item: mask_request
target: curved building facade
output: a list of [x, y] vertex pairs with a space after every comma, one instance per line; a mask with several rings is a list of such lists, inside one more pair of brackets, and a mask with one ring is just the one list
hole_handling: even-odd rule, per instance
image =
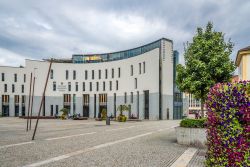
[[[118, 116], [117, 107], [124, 104], [128, 104], [131, 110], [127, 113], [128, 117], [136, 117], [140, 119], [158, 120], [161, 119], [173, 119], [173, 70], [173, 44], [171, 40], [163, 38], [146, 45], [132, 49], [114, 53], [83, 55], [73, 55], [72, 59], [64, 60], [63, 59], [53, 60], [45, 96], [45, 100], [41, 114], [43, 116], [53, 116], [60, 113], [60, 109], [64, 108], [68, 108], [71, 114], [79, 114], [85, 117], [95, 118], [100, 117], [100, 112], [106, 107], [108, 116]], [[36, 78], [34, 88], [33, 114], [37, 116], [49, 67], [49, 61], [26, 60], [25, 67], [21, 68], [7, 67], [0, 67], [1, 78], [0, 83], [1, 96], [0, 105], [0, 113], [4, 116], [18, 116], [27, 115], [31, 73]]]

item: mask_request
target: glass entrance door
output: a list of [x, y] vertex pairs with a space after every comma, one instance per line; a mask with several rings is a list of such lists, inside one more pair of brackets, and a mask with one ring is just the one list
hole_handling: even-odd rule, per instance
[[83, 117], [89, 117], [89, 94], [83, 94]]

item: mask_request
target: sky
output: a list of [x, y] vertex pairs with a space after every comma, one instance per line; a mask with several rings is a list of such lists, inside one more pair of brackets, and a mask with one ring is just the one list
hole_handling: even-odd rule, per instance
[[0, 0], [0, 66], [16, 66], [25, 65], [25, 59], [64, 58], [71, 58], [73, 54], [102, 53], [124, 50], [140, 46], [154, 41], [164, 37], [173, 40], [174, 45], [174, 49], [180, 51], [180, 59], [183, 63], [183, 55], [184, 45], [187, 41], [192, 42], [192, 37], [195, 35], [197, 27], [205, 27], [208, 21], [212, 21], [216, 31], [224, 32], [226, 41], [230, 38], [235, 45], [234, 50], [230, 57], [234, 61], [238, 50], [250, 45], [250, 0], [145, 0], [43, 0], [39, 1], [35, 0]]

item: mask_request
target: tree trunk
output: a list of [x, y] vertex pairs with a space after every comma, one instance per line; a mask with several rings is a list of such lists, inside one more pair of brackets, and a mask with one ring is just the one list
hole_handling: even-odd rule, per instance
[[205, 101], [201, 100], [201, 113], [202, 119], [204, 116], [204, 102]]

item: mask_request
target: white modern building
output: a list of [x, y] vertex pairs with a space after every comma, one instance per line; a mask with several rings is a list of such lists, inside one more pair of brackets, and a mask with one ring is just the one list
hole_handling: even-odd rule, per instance
[[[40, 116], [53, 116], [59, 113], [60, 109], [64, 108], [68, 108], [71, 114], [80, 114], [81, 116], [93, 118], [99, 117], [103, 107], [107, 109], [108, 116], [117, 116], [117, 108], [119, 105], [126, 104], [130, 106], [129, 117], [133, 116], [142, 119], [158, 120], [163, 119], [174, 119], [174, 101], [173, 97], [174, 93], [174, 82], [173, 78], [175, 69], [173, 64], [173, 42], [165, 37], [156, 41], [137, 48], [112, 53], [84, 55], [73, 55], [71, 59], [54, 59], [51, 68], [42, 111]], [[0, 81], [0, 114], [3, 116], [27, 116], [30, 87], [30, 80], [32, 72], [32, 83], [35, 75], [33, 111], [33, 115], [37, 115], [38, 113], [49, 67], [50, 62], [47, 60], [25, 60], [25, 67], [10, 67], [0, 66], [0, 72], [1, 76]]]

